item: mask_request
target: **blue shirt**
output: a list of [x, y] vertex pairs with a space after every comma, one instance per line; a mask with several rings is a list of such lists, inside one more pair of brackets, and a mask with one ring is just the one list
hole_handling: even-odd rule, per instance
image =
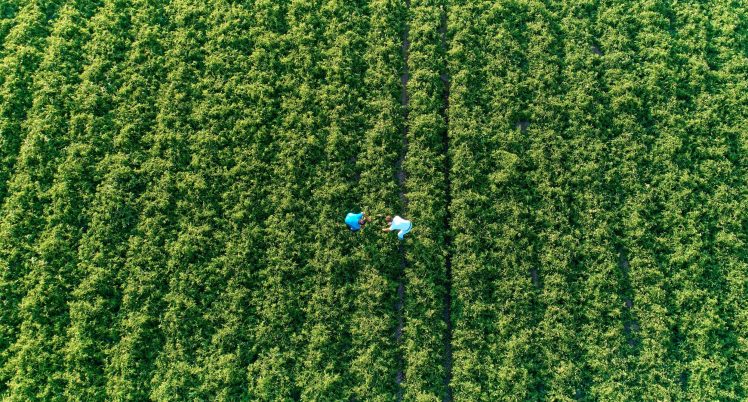
[[363, 212], [356, 214], [352, 213], [348, 213], [345, 218], [345, 222], [349, 227], [351, 230], [356, 231], [360, 229], [361, 225], [359, 224], [359, 220], [361, 220], [364, 216]]

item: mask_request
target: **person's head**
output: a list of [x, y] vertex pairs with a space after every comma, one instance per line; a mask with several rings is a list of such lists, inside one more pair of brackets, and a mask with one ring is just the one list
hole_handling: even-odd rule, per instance
[[364, 216], [358, 221], [359, 225], [363, 226], [367, 223], [371, 221], [371, 218], [369, 217]]
[[392, 216], [391, 215], [387, 215], [385, 218], [385, 221], [389, 224], [390, 224], [392, 220]]

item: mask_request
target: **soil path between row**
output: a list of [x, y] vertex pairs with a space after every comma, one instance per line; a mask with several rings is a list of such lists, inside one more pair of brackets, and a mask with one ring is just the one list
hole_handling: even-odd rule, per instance
[[[399, 188], [399, 193], [404, 215], [407, 208], [407, 199], [405, 195], [405, 174], [403, 168], [403, 163], [408, 147], [408, 107], [409, 99], [407, 88], [409, 77], [408, 59], [410, 46], [409, 37], [409, 24], [408, 17], [410, 9], [410, 0], [405, 0], [405, 17], [401, 49], [403, 60], [403, 68], [401, 78], [401, 101], [403, 113], [402, 135], [402, 144], [401, 155], [397, 162], [397, 167], [396, 172]], [[398, 276], [397, 299], [396, 303], [397, 325], [395, 334], [398, 347], [402, 346], [402, 332], [404, 324], [404, 295], [405, 291], [404, 284], [405, 271], [407, 264], [405, 249], [400, 242], [399, 250], [401, 261], [401, 268]], [[397, 400], [402, 402], [403, 398], [402, 382], [404, 381], [404, 358], [400, 352], [396, 377], [397, 391]]]
[[443, 85], [443, 99], [441, 112], [445, 122], [443, 137], [443, 150], [445, 157], [444, 173], [445, 185], [445, 218], [444, 223], [446, 256], [445, 261], [445, 285], [443, 306], [444, 310], [443, 315], [446, 326], [444, 337], [444, 385], [445, 393], [442, 401], [451, 402], [453, 398], [451, 385], [452, 375], [452, 336], [453, 330], [451, 313], [452, 295], [452, 254], [451, 219], [450, 207], [452, 202], [450, 173], [451, 165], [449, 133], [449, 112], [450, 78], [447, 63], [448, 44], [447, 33], [447, 15], [446, 4], [443, 3], [441, 11], [439, 28], [443, 67], [441, 78]]

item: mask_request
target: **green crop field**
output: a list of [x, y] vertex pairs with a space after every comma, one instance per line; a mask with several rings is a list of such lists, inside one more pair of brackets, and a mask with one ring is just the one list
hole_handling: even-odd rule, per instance
[[[0, 0], [0, 400], [7, 401], [727, 401], [748, 401], [748, 2], [733, 0]], [[402, 240], [381, 230], [388, 213], [412, 220], [414, 229]], [[343, 223], [346, 213], [361, 211], [375, 218], [364, 231], [352, 232]]]

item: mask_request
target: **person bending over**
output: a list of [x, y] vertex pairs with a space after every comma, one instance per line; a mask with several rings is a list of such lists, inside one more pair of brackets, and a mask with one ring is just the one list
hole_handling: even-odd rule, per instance
[[404, 235], [410, 232], [412, 228], [412, 223], [408, 220], [404, 219], [397, 215], [393, 217], [388, 214], [385, 219], [389, 227], [383, 229], [383, 231], [390, 231], [399, 230], [398, 237], [400, 240], [404, 240]]
[[365, 212], [361, 212], [357, 214], [353, 213], [348, 213], [345, 218], [345, 222], [348, 227], [354, 232], [359, 230], [363, 228], [365, 224], [371, 221], [371, 218], [365, 216]]

